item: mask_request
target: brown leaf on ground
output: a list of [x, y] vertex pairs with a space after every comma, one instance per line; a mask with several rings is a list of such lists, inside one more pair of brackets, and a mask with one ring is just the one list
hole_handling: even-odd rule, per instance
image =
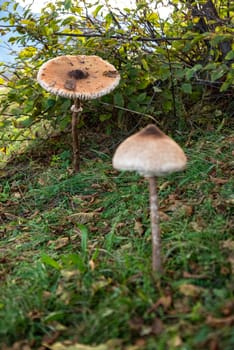
[[193, 297], [198, 297], [204, 290], [203, 288], [196, 286], [192, 284], [183, 284], [179, 286], [179, 289], [180, 293], [186, 296]]
[[[134, 345], [133, 344], [133, 348], [134, 350], [134, 346], [137, 348], [135, 349], [144, 349], [146, 342], [147, 341], [143, 338], [140, 338], [135, 341], [135, 345]], [[127, 347], [127, 350], [129, 350], [132, 348]]]
[[162, 333], [164, 328], [163, 322], [160, 320], [162, 319], [156, 318], [153, 321], [153, 323], [151, 329], [151, 333], [155, 335], [158, 335]]
[[73, 343], [70, 341], [58, 342], [50, 346], [49, 345], [49, 349], [54, 350], [113, 350], [118, 349], [121, 347], [122, 341], [119, 339], [110, 339], [107, 343], [94, 346], [90, 345], [86, 345], [77, 343]]
[[183, 212], [186, 216], [190, 216], [193, 214], [194, 210], [194, 206], [192, 205], [187, 204], [183, 203], [183, 201], [176, 199], [173, 198], [173, 200], [168, 199], [168, 203], [167, 203], [160, 209], [167, 213], [168, 212]]
[[159, 306], [161, 306], [166, 310], [170, 307], [172, 303], [172, 299], [171, 295], [167, 295], [169, 296], [163, 296], [158, 299], [156, 303], [151, 306], [147, 311], [147, 313], [151, 313], [156, 311], [157, 310]]
[[92, 220], [98, 216], [98, 212], [94, 211], [96, 212], [81, 212], [77, 213], [67, 216], [67, 220], [72, 223], [75, 224], [79, 223], [80, 224], [84, 224], [88, 223]]
[[170, 220], [170, 216], [168, 215], [164, 212], [160, 210], [159, 211], [160, 221], [163, 221], [161, 222], [165, 221], [169, 221]]
[[70, 241], [69, 237], [60, 237], [56, 240], [52, 240], [48, 241], [47, 245], [49, 245], [47, 246], [53, 245], [55, 250], [58, 250], [68, 245]]
[[222, 314], [226, 316], [233, 315], [234, 313], [234, 300], [229, 301], [231, 300], [227, 301], [224, 305], [221, 310]]
[[211, 339], [208, 344], [209, 348], [209, 350], [218, 350], [220, 349], [218, 339], [214, 338], [215, 339]]
[[182, 344], [183, 343], [182, 340], [179, 335], [175, 335], [169, 339], [168, 342], [169, 348], [173, 348], [180, 347]]
[[210, 175], [209, 177], [210, 181], [218, 185], [220, 185], [228, 183], [229, 181], [228, 179], [218, 178], [214, 177]]
[[141, 219], [136, 219], [134, 225], [134, 230], [137, 235], [142, 236], [144, 232], [144, 230], [143, 225]]
[[96, 267], [94, 260], [90, 259], [92, 260], [89, 260], [89, 266], [92, 272], [93, 271], [95, 270], [95, 265]]
[[140, 332], [144, 324], [144, 320], [140, 317], [137, 316], [135, 317], [130, 320], [129, 321], [129, 325], [130, 329], [137, 332], [137, 333], [141, 333]]
[[207, 224], [204, 219], [204, 218], [200, 216], [196, 216], [193, 221], [190, 222], [190, 224], [191, 226], [194, 231], [199, 232], [203, 231]]
[[147, 325], [144, 320], [144, 319], [138, 316], [135, 317], [129, 321], [129, 326], [131, 330], [142, 336], [145, 336], [151, 334], [157, 335], [161, 334], [164, 328], [163, 322], [162, 322], [160, 318], [157, 317], [153, 320], [151, 325], [147, 323]]
[[190, 273], [186, 271], [183, 272], [183, 277], [185, 278], [200, 279], [206, 279], [207, 277], [207, 275], [203, 274], [196, 274]]
[[40, 320], [42, 318], [43, 314], [43, 313], [38, 310], [33, 310], [29, 312], [28, 312], [27, 316], [32, 320]]
[[32, 350], [32, 345], [29, 341], [25, 340], [21, 340], [23, 341], [18, 341], [14, 343], [14, 344], [9, 347], [7, 345], [3, 344], [2, 345], [1, 350]]
[[48, 345], [52, 345], [58, 338], [60, 336], [60, 332], [58, 331], [53, 332], [55, 333], [45, 335], [42, 340], [43, 348], [42, 346], [41, 350], [43, 349], [47, 349], [48, 347]]
[[169, 311], [171, 312], [168, 312], [172, 315], [175, 315], [176, 318], [178, 315], [178, 313], [189, 313], [191, 311], [191, 307], [189, 298], [185, 296], [182, 300], [180, 299], [174, 300], [173, 304], [174, 308]]
[[226, 240], [222, 242], [222, 247], [227, 249], [230, 250], [234, 251], [234, 240], [230, 239]]
[[206, 320], [206, 324], [212, 327], [217, 328], [224, 326], [227, 326], [234, 325], [234, 315], [229, 316], [224, 318], [216, 318], [210, 315], [209, 315]]

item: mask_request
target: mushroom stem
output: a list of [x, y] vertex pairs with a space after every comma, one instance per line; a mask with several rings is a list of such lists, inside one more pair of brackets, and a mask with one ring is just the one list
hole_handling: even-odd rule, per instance
[[74, 102], [74, 103], [71, 108], [72, 112], [72, 123], [71, 121], [72, 129], [72, 138], [73, 158], [73, 168], [74, 172], [79, 172], [80, 168], [80, 144], [78, 127], [79, 121], [80, 113], [82, 110], [81, 103], [79, 99], [75, 99]]
[[152, 176], [153, 177], [148, 177], [149, 184], [150, 202], [150, 212], [151, 222], [152, 244], [152, 270], [155, 272], [162, 272], [161, 258], [161, 254], [160, 249], [161, 251], [160, 232], [160, 222], [158, 206], [158, 199], [156, 187], [156, 177]]

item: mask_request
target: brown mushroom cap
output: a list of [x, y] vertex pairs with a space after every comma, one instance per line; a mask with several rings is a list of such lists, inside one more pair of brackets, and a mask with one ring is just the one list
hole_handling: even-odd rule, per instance
[[97, 56], [78, 55], [78, 56], [67, 55], [65, 56], [60, 56], [52, 59], [44, 63], [40, 68], [37, 77], [39, 84], [46, 90], [54, 94], [73, 99], [77, 98], [85, 100], [98, 98], [110, 92], [119, 84], [120, 76], [114, 66]]
[[185, 169], [187, 159], [183, 151], [177, 143], [165, 134], [158, 128], [152, 124], [150, 124], [139, 132], [129, 137], [118, 146], [113, 158], [113, 167], [119, 170], [137, 171], [137, 172], [146, 177], [157, 176], [162, 176]]

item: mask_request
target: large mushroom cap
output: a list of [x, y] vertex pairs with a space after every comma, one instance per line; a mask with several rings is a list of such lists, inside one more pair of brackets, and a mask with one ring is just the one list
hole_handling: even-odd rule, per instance
[[119, 170], [137, 171], [137, 172], [146, 177], [157, 176], [163, 176], [178, 171], [182, 170], [185, 168], [187, 161], [186, 157], [183, 151], [177, 143], [165, 134], [158, 128], [152, 124], [150, 124], [139, 132], [129, 137], [118, 146], [113, 158], [113, 167]]
[[120, 79], [120, 75], [113, 65], [112, 65], [98, 56], [91, 56], [79, 55], [77, 56], [68, 55], [64, 56], [60, 56], [52, 59], [44, 63], [39, 70], [37, 77], [39, 84], [46, 90], [54, 94], [66, 97], [73, 99], [77, 98], [85, 100], [98, 98], [112, 91], [119, 83]]

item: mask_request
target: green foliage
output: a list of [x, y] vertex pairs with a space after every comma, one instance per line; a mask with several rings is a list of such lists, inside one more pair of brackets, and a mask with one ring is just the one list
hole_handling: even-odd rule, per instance
[[[201, 349], [215, 345], [221, 349], [233, 349], [232, 327], [233, 299], [233, 250], [232, 219], [233, 191], [231, 130], [222, 130], [222, 132], [190, 134], [189, 142], [185, 148], [189, 161], [186, 171], [158, 180], [162, 242], [162, 254], [164, 262], [164, 274], [160, 281], [151, 274], [151, 247], [148, 188], [146, 180], [134, 173], [113, 171], [110, 155], [99, 151], [108, 148], [98, 142], [94, 145], [96, 157], [82, 162], [82, 172], [72, 176], [67, 167], [67, 155], [64, 150], [52, 160], [44, 143], [36, 144], [36, 154], [25, 152], [23, 161], [22, 156], [9, 163], [4, 169], [6, 173], [1, 175], [2, 197], [2, 213], [0, 251], [0, 347], [16, 348], [19, 343], [36, 350], [45, 345], [56, 350], [55, 343], [65, 341], [64, 346], [68, 347], [70, 339], [75, 348], [77, 342], [101, 349], [102, 344], [117, 339], [122, 350], [176, 349], [180, 348]], [[107, 141], [113, 145], [113, 135]], [[178, 143], [183, 144], [183, 140], [179, 138]]]
[[[224, 118], [232, 117], [232, 108], [229, 103], [233, 88], [234, 69], [233, 64], [233, 26], [232, 22], [233, 10], [228, 3], [222, 1], [222, 7], [212, 1], [205, 3], [201, 1], [190, 2], [170, 1], [171, 13], [168, 19], [162, 19], [152, 0], [136, 3], [135, 8], [125, 8], [120, 10], [115, 7], [97, 4], [93, 5], [87, 1], [59, 1], [47, 4], [40, 14], [33, 14], [28, 6], [19, 14], [16, 4], [12, 10], [9, 2], [5, 2], [0, 6], [5, 12], [2, 22], [8, 24], [2, 28], [3, 35], [9, 31], [8, 25], [15, 31], [9, 37], [9, 43], [18, 43], [23, 47], [16, 58], [17, 71], [14, 64], [1, 66], [1, 75], [10, 75], [10, 79], [4, 79], [7, 90], [1, 98], [1, 129], [5, 138], [9, 125], [19, 129], [16, 138], [25, 134], [25, 130], [42, 120], [51, 122], [52, 127], [64, 129], [70, 124], [70, 100], [55, 97], [42, 90], [36, 82], [36, 74], [42, 63], [55, 56], [69, 54], [96, 54], [110, 61], [121, 72], [121, 83], [113, 93], [86, 105], [84, 111], [88, 118], [83, 118], [81, 125], [103, 123], [107, 128], [117, 126], [121, 128], [129, 128], [140, 122], [144, 123], [150, 116], [168, 126], [168, 120], [180, 128], [192, 123], [199, 126], [207, 123], [206, 112], [206, 104], [212, 105], [217, 95]], [[201, 116], [197, 116], [198, 109]], [[215, 121], [221, 119], [216, 116]]]

